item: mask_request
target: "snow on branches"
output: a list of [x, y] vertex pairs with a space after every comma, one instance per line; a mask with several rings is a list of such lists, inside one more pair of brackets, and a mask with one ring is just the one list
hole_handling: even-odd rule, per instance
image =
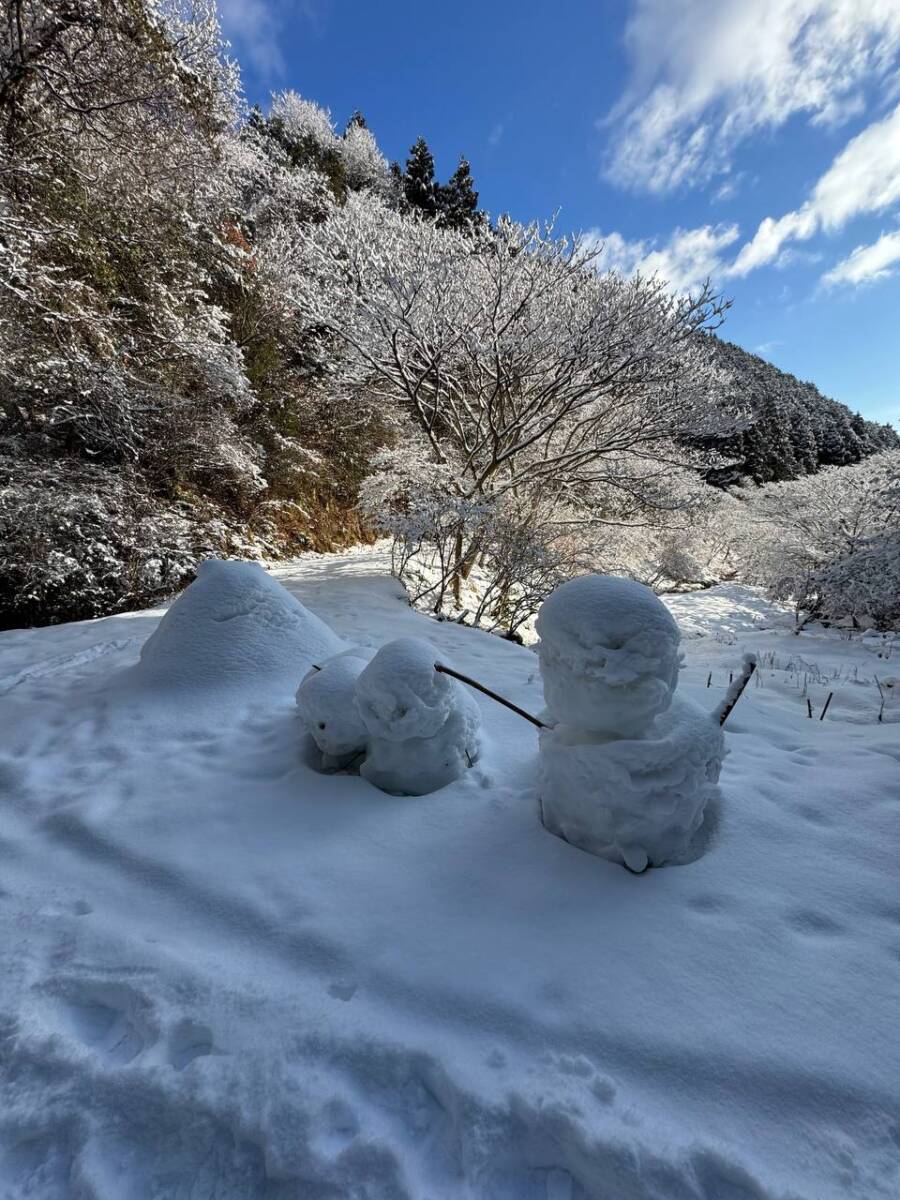
[[[395, 212], [371, 195], [352, 196], [324, 225], [305, 227], [298, 245], [305, 266], [296, 276], [293, 299], [306, 323], [328, 330], [345, 347], [341, 367], [349, 384], [376, 396], [414, 430], [425, 457], [443, 471], [448, 509], [441, 526], [454, 526], [453, 505], [488, 507], [521, 530], [541, 506], [590, 528], [607, 514], [639, 513], [654, 503], [653, 474], [690, 460], [677, 446], [684, 436], [717, 429], [724, 421], [713, 399], [716, 376], [700, 333], [716, 323], [725, 307], [707, 288], [694, 298], [674, 298], [657, 280], [629, 279], [599, 271], [595, 245], [553, 236], [552, 229], [503, 221], [477, 234], [440, 228], [435, 222]], [[450, 562], [455, 594], [475, 559], [486, 557], [484, 532], [470, 529], [460, 512]], [[560, 539], [562, 528], [554, 528], [544, 547]]]
[[827, 468], [818, 473], [799, 480], [769, 486], [747, 496], [734, 545], [743, 576], [765, 583], [778, 598], [793, 598], [799, 609], [822, 619], [889, 626], [900, 620], [900, 451], [886, 451], [852, 466]]

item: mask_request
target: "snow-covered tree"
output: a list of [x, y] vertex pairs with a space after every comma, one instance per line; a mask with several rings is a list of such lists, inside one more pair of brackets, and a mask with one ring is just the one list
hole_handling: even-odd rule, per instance
[[[553, 236], [548, 230], [505, 222], [476, 238], [389, 211], [368, 198], [351, 197], [327, 224], [303, 230], [304, 269], [297, 281], [295, 301], [309, 324], [330, 331], [344, 347], [343, 369], [360, 390], [380, 396], [417, 429], [433, 462], [449, 469], [448, 491], [454, 500], [477, 503], [513, 496], [520, 501], [537, 493], [589, 521], [602, 521], [613, 503], [633, 509], [653, 499], [653, 473], [645, 464], [656, 461], [656, 475], [684, 457], [676, 446], [683, 435], [716, 429], [723, 418], [712, 399], [713, 372], [700, 332], [718, 317], [722, 306], [708, 290], [691, 299], [675, 299], [657, 282], [597, 273], [595, 248]], [[460, 526], [456, 566], [463, 576], [480, 549], [478, 536], [468, 538]]]
[[[213, 5], [102, 0], [10, 0], [0, 34], [0, 392], [0, 524], [5, 532], [0, 606], [7, 621], [94, 614], [170, 585], [171, 571], [144, 571], [144, 562], [190, 559], [189, 545], [222, 547], [265, 487], [260, 448], [243, 428], [255, 403], [220, 290], [246, 258], [222, 225], [227, 198], [220, 165], [239, 111], [236, 74], [226, 59]], [[206, 524], [185, 506], [174, 523], [163, 516], [191, 496], [207, 500]], [[48, 505], [32, 503], [35, 481], [55, 478]]]
[[406, 205], [411, 209], [433, 218], [438, 214], [438, 186], [435, 179], [435, 166], [432, 154], [424, 138], [420, 136], [411, 148], [403, 177], [403, 191]]
[[438, 189], [439, 222], [443, 227], [474, 232], [483, 218], [478, 209], [478, 194], [474, 187], [470, 165], [464, 156], [461, 156], [457, 167], [447, 184]]
[[711, 372], [700, 333], [722, 308], [708, 290], [692, 299], [675, 299], [658, 282], [595, 272], [596, 251], [575, 240], [555, 239], [543, 229], [505, 223], [476, 242], [426, 221], [412, 221], [367, 199], [352, 197], [327, 225], [306, 228], [301, 237], [308, 268], [297, 281], [296, 302], [310, 323], [330, 329], [346, 347], [346, 364], [360, 384], [377, 391], [411, 417], [426, 439], [436, 462], [452, 462], [460, 495], [502, 494], [539, 482], [588, 499], [592, 484], [613, 482], [602, 461], [616, 454], [673, 457], [672, 439], [689, 430], [713, 429], [722, 418], [710, 397]]
[[815, 386], [782, 371], [765, 360], [717, 337], [710, 339], [710, 350], [730, 381], [721, 402], [738, 404], [748, 417], [739, 431], [725, 437], [720, 434], [702, 444], [706, 449], [717, 450], [729, 461], [727, 467], [710, 469], [706, 475], [713, 484], [727, 486], [747, 477], [757, 484], [794, 479], [828, 465], [843, 465], [856, 462], [875, 451], [900, 447], [900, 440], [895, 429], [864, 420], [841, 404], [821, 394]]
[[357, 120], [351, 120], [340, 142], [339, 151], [348, 188], [355, 191], [370, 187], [386, 193], [390, 186], [390, 170], [388, 162], [381, 153], [371, 131]]
[[814, 475], [749, 493], [743, 504], [745, 521], [737, 527], [736, 550], [744, 574], [767, 585], [775, 595], [794, 599], [799, 609], [830, 620], [848, 618], [890, 624], [898, 619], [896, 582], [900, 552], [900, 451], [887, 451], [852, 466], [827, 468]]
[[338, 142], [330, 112], [313, 101], [302, 97], [296, 92], [289, 90], [273, 96], [270, 112], [270, 120], [279, 124], [286, 142], [299, 148], [305, 145], [314, 146], [321, 152], [335, 148]]

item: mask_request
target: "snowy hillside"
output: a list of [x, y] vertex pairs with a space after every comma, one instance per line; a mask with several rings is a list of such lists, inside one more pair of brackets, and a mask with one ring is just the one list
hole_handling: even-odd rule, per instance
[[[301, 743], [293, 691], [308, 668], [298, 630], [261, 632], [267, 670], [236, 663], [227, 689], [184, 669], [199, 647], [183, 629], [180, 661], [159, 662], [153, 689], [133, 669], [162, 609], [0, 636], [0, 1198], [47, 1200], [310, 1200], [321, 1197], [508, 1200], [878, 1200], [900, 1194], [900, 905], [896, 888], [900, 827], [900, 647], [874, 635], [851, 640], [813, 625], [795, 636], [791, 616], [746, 587], [724, 586], [669, 601], [686, 640], [680, 692], [712, 711], [748, 649], [759, 655], [760, 671], [729, 720], [721, 799], [697, 861], [636, 876], [553, 837], [540, 826], [536, 796], [537, 730], [481, 695], [482, 757], [458, 782], [422, 798], [389, 797], [357, 776], [316, 774]], [[543, 705], [533, 650], [410, 610], [378, 549], [302, 559], [273, 573], [347, 643], [372, 651], [393, 637], [426, 637], [460, 668], [533, 713]], [[253, 613], [214, 614], [224, 632]], [[321, 648], [331, 636], [316, 622], [308, 634]]]

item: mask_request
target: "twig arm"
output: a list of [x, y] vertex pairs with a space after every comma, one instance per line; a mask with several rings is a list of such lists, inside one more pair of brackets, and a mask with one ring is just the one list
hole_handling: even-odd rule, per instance
[[471, 678], [451, 668], [440, 663], [435, 663], [435, 670], [453, 677], [478, 690], [492, 699], [510, 709], [540, 729], [552, 728], [538, 718]]
[[749, 653], [744, 658], [742, 673], [739, 678], [732, 683], [722, 703], [714, 715], [718, 721], [718, 725], [722, 726], [737, 703], [756, 669], [757, 661], [755, 654]]

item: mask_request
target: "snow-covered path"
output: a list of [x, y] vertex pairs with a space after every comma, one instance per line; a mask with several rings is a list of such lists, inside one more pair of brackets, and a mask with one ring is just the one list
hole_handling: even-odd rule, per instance
[[[722, 801], [703, 858], [638, 877], [568, 846], [541, 829], [535, 794], [536, 731], [511, 713], [480, 697], [487, 743], [483, 760], [458, 783], [421, 799], [387, 797], [357, 777], [317, 775], [305, 762], [290, 694], [258, 688], [237, 708], [183, 698], [143, 711], [123, 702], [122, 679], [162, 611], [0, 636], [0, 1198], [113, 1200], [367, 1197], [643, 1200], [875, 1199], [900, 1193], [900, 899], [896, 889], [900, 804], [900, 699], [876, 722], [880, 698], [873, 679], [900, 674], [874, 647], [815, 629], [793, 636], [790, 618], [749, 589], [726, 587], [670, 601], [687, 639], [681, 689], [712, 710], [746, 648], [761, 654], [763, 670], [730, 719]], [[283, 564], [272, 573], [349, 642], [375, 648], [393, 636], [426, 636], [462, 669], [533, 712], [542, 706], [536, 658], [529, 649], [410, 611], [377, 548]], [[803, 683], [818, 713], [829, 689], [836, 693], [825, 722], [808, 719]]]

